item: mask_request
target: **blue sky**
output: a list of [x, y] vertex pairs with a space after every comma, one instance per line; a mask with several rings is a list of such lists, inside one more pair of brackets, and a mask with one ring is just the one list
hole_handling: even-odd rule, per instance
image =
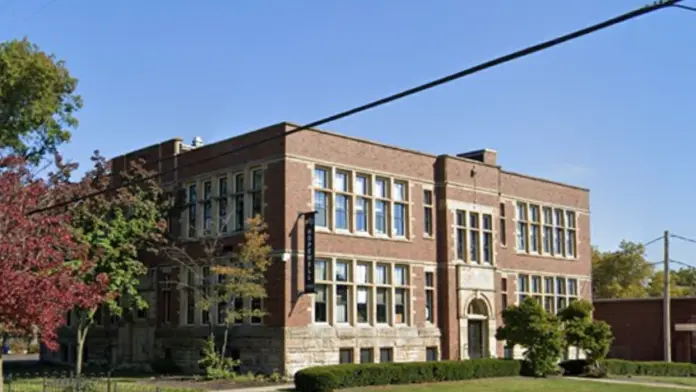
[[[198, 134], [206, 141], [217, 140], [283, 120], [305, 123], [647, 4], [647, 0], [524, 1], [416, 0], [293, 1], [157, 0], [90, 1], [86, 0], [0, 0], [0, 40], [25, 36], [66, 61], [72, 73], [80, 79], [79, 90], [86, 102], [72, 143], [62, 150], [66, 157], [87, 164], [91, 150], [100, 149], [107, 157], [175, 136], [189, 140]], [[592, 242], [607, 250], [615, 247], [622, 238], [646, 242], [668, 229], [683, 236], [696, 237], [696, 213], [693, 209], [695, 155], [696, 52], [692, 43], [696, 33], [696, 13], [670, 8], [392, 104], [324, 126], [330, 130], [433, 153], [456, 153], [484, 147], [497, 149], [499, 162], [505, 168], [591, 188]], [[673, 240], [673, 258], [696, 265], [696, 245]], [[649, 246], [649, 259], [661, 259], [660, 244]], [[696, 0], [684, 2], [696, 7]]]

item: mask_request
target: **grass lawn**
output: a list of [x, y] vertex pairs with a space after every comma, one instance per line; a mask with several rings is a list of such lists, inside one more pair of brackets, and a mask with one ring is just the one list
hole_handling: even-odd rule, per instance
[[432, 391], [441, 392], [552, 392], [655, 392], [679, 391], [672, 388], [661, 388], [635, 385], [609, 384], [587, 381], [556, 379], [507, 378], [509, 379], [484, 379], [450, 383], [424, 384], [417, 385], [411, 384], [407, 385], [350, 389], [350, 391], [361, 392], [375, 391], [392, 392], [428, 392]]
[[[113, 378], [110, 391], [114, 390], [113, 385], [116, 384], [119, 392], [175, 392], [200, 392], [201, 390], [197, 389], [170, 387], [162, 387], [158, 390], [156, 385], [149, 385], [146, 383], [140, 382], [136, 379], [118, 378]], [[43, 379], [23, 379], [21, 380], [13, 381], [10, 390], [10, 386], [7, 382], [4, 385], [6, 391], [29, 392], [43, 392]], [[95, 389], [90, 389], [90, 391], [101, 392], [105, 392], [109, 391], [108, 385], [106, 381], [94, 383]], [[49, 382], [47, 385], [47, 391], [58, 391], [68, 386], [70, 384], [59, 384]]]

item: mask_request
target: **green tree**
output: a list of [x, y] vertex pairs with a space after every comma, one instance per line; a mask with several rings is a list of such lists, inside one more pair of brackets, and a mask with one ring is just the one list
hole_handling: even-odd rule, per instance
[[[248, 220], [244, 234], [244, 240], [239, 243], [236, 250], [230, 254], [226, 251], [218, 229], [207, 234], [207, 238], [196, 244], [174, 244], [167, 247], [165, 253], [168, 259], [177, 262], [191, 279], [181, 282], [181, 286], [193, 291], [197, 298], [196, 307], [210, 315], [216, 305], [225, 309], [218, 311], [222, 318], [218, 323], [225, 325], [221, 346], [217, 349], [215, 331], [209, 321], [210, 330], [208, 339], [202, 344], [203, 357], [199, 363], [204, 367], [209, 378], [229, 378], [234, 376], [233, 367], [239, 363], [228, 357], [227, 350], [229, 331], [239, 320], [264, 317], [267, 313], [260, 304], [267, 296], [265, 275], [270, 263], [270, 253], [272, 249], [268, 243], [267, 226], [259, 215]], [[239, 307], [226, 305], [235, 303], [236, 298], [247, 306]], [[221, 228], [225, 225], [213, 225]]]
[[592, 258], [592, 270], [593, 294], [594, 298], [621, 298], [644, 297], [648, 294], [646, 288], [653, 270], [651, 264], [645, 260], [645, 249], [643, 245], [627, 241], [622, 241], [619, 246], [619, 250], [610, 252], [601, 252], [594, 247]]
[[70, 76], [64, 62], [56, 59], [53, 55], [43, 52], [35, 45], [25, 39], [0, 42], [0, 152], [13, 153], [23, 156], [30, 162], [36, 164], [45, 156], [56, 152], [57, 146], [70, 140], [70, 130], [77, 126], [77, 120], [73, 114], [82, 107], [81, 97], [75, 93], [77, 80]]
[[563, 334], [560, 321], [556, 316], [545, 311], [543, 307], [532, 298], [527, 298], [521, 304], [508, 307], [502, 313], [504, 326], [498, 328], [496, 334], [497, 340], [506, 341], [507, 345], [512, 346], [519, 345], [524, 348], [525, 359], [534, 376], [541, 377], [552, 374], [556, 371], [558, 361], [561, 356], [563, 347]]
[[592, 320], [592, 313], [594, 309], [592, 302], [584, 300], [575, 301], [559, 312], [558, 316], [562, 323], [566, 347], [570, 346], [574, 346], [585, 352], [587, 359], [593, 368], [597, 368], [599, 361], [605, 358], [609, 351], [613, 340], [613, 336], [609, 325], [603, 321], [599, 320]]
[[121, 317], [127, 309], [143, 309], [148, 306], [139, 293], [140, 278], [147, 273], [147, 268], [140, 259], [142, 252], [156, 252], [165, 243], [167, 206], [162, 197], [162, 191], [155, 179], [144, 180], [153, 174], [144, 168], [142, 162], [132, 162], [129, 168], [115, 173], [108, 162], [97, 151], [93, 157], [94, 168], [85, 174], [80, 182], [66, 184], [71, 190], [68, 198], [105, 190], [117, 181], [125, 181], [132, 184], [119, 189], [82, 200], [71, 208], [71, 223], [77, 240], [88, 247], [90, 260], [94, 261], [93, 267], [82, 276], [86, 284], [104, 275], [109, 278], [108, 293], [102, 305], [75, 309], [77, 329], [77, 349], [76, 374], [82, 372], [84, 344], [100, 307], [106, 309], [111, 315]]
[[[678, 273], [685, 270], [681, 270], [679, 271], [670, 271], [670, 280], [669, 284], [670, 288], [670, 295], [673, 297], [684, 297], [694, 295], [694, 286], [692, 286], [688, 279], [691, 278], [687, 275]], [[649, 297], [662, 297], [664, 294], [664, 272], [659, 270], [654, 272], [646, 289]]]

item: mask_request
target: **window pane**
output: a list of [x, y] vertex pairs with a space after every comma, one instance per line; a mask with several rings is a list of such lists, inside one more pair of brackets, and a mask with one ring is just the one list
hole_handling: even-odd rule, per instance
[[360, 232], [366, 232], [368, 229], [368, 221], [369, 201], [364, 198], [357, 198], [356, 203], [356, 230]]
[[395, 296], [395, 322], [398, 323], [407, 323], [406, 314], [406, 289], [395, 289]]
[[252, 179], [253, 181], [252, 186], [254, 190], [261, 190], [263, 187], [263, 170], [258, 169], [260, 170], [254, 170], [252, 174]]
[[359, 323], [367, 323], [369, 320], [369, 288], [365, 287], [358, 287], [357, 292], [357, 318]]
[[574, 230], [568, 230], [566, 234], [566, 255], [570, 257], [576, 256], [575, 255], [575, 248], [576, 235]]
[[244, 174], [235, 174], [235, 193], [239, 193], [244, 191]]
[[486, 230], [492, 230], [492, 216], [489, 214], [484, 214], [482, 215], [483, 221], [483, 229]]
[[546, 226], [544, 227], [543, 238], [543, 249], [544, 253], [551, 253], [552, 248], [553, 244], [553, 228], [551, 227]]
[[341, 323], [348, 323], [348, 302], [349, 290], [348, 286], [340, 285], [336, 285], [336, 322]]
[[317, 285], [316, 288], [315, 300], [314, 315], [315, 322], [327, 322], [327, 286], [323, 285]]
[[566, 223], [567, 227], [571, 228], [575, 228], [576, 223], [575, 220], [575, 213], [572, 211], [566, 211]]
[[392, 362], [393, 360], [393, 352], [392, 348], [380, 348], [380, 362], [383, 363]]
[[372, 363], [374, 362], [373, 353], [373, 349], [371, 348], [364, 348], [360, 349], [360, 363]]
[[376, 282], [374, 283], [381, 284], [388, 284], [387, 267], [386, 265], [378, 264], [376, 267]]
[[577, 286], [578, 287], [576, 279], [568, 279], [568, 294], [573, 296], [577, 296], [578, 292]]
[[528, 227], [526, 223], [518, 223], [517, 232], [517, 246], [518, 250], [522, 251], [526, 251], [527, 249], [527, 233]]
[[356, 279], [357, 283], [370, 283], [369, 274], [369, 265], [367, 264], [357, 264], [356, 271]]
[[327, 268], [328, 266], [328, 262], [324, 260], [316, 260], [315, 263], [315, 279], [318, 280], [327, 280], [328, 276], [328, 272]]
[[546, 296], [544, 299], [544, 307], [547, 312], [552, 313], [553, 313], [554, 309], [553, 310], [554, 301], [554, 297], [552, 296]]
[[541, 291], [541, 277], [537, 276], [533, 276], [532, 279], [532, 292], [536, 293], [540, 293]]
[[479, 214], [477, 213], [472, 213], [474, 212], [470, 213], [470, 221], [469, 219], [470, 226], [468, 227], [475, 228], [479, 228]]
[[518, 291], [521, 292], [528, 292], [529, 290], [529, 277], [526, 275], [520, 275], [518, 278]]
[[400, 182], [395, 182], [394, 185], [394, 200], [398, 201], [402, 201], [406, 200], [406, 197], [405, 184]]
[[554, 278], [545, 278], [545, 293], [549, 294], [553, 294], [555, 292], [554, 289]]
[[226, 196], [228, 192], [227, 189], [227, 177], [222, 177], [218, 179], [218, 196], [222, 197]]
[[379, 200], [375, 202], [375, 231], [378, 233], [386, 233], [386, 202]]
[[462, 260], [464, 260], [465, 240], [466, 242], [465, 235], [465, 229], [459, 228], [457, 230], [457, 259]]
[[555, 243], [554, 254], [557, 255], [563, 255], [564, 252], [563, 252], [565, 237], [564, 229], [560, 228], [556, 228], [555, 239]]
[[402, 286], [407, 284], [406, 268], [402, 266], [397, 266], [395, 267], [394, 278], [394, 284], [398, 286]]
[[559, 209], [555, 209], [554, 212], [554, 224], [557, 226], [563, 226], [564, 224], [564, 217], [563, 210]]
[[493, 237], [492, 233], [488, 232], [486, 232], [483, 236], [483, 261], [486, 263], [492, 263], [493, 259], [493, 251], [492, 249]]
[[561, 295], [565, 295], [566, 293], [566, 280], [563, 278], [558, 278], [556, 279], [557, 285], [557, 293]]
[[530, 247], [531, 251], [537, 253], [539, 252], [540, 232], [540, 226], [536, 224], [532, 224], [531, 226], [530, 241]]
[[342, 364], [349, 364], [353, 363], [353, 349], [340, 349], [339, 352], [339, 363]]
[[383, 179], [377, 179], [375, 182], [375, 196], [378, 197], [385, 198], [387, 197], [386, 192], [386, 181]]
[[344, 262], [337, 262], [336, 265], [335, 279], [340, 282], [344, 282], [348, 281], [348, 277], [349, 269], [348, 263]]
[[388, 321], [387, 315], [388, 301], [388, 295], [387, 288], [376, 288], [376, 311], [377, 323], [387, 323]]
[[540, 221], [540, 217], [539, 206], [537, 205], [529, 205], [529, 209], [531, 221], [534, 222], [538, 222]]
[[425, 307], [426, 315], [426, 320], [431, 323], [434, 322], [434, 291], [432, 290], [426, 290], [426, 309]]
[[336, 171], [335, 178], [335, 189], [338, 191], [347, 192], [348, 190], [347, 182], [348, 174], [344, 172]]
[[405, 205], [397, 203], [394, 206], [394, 223], [395, 235], [400, 236], [405, 236]]
[[479, 248], [480, 246], [479, 241], [480, 235], [479, 231], [470, 230], [470, 236], [469, 247], [470, 253], [469, 257], [471, 262], [480, 262], [479, 254], [480, 252]]
[[434, 287], [434, 273], [432, 272], [426, 272], [425, 275], [425, 283], [426, 287]]
[[368, 182], [367, 177], [358, 175], [356, 178], [355, 191], [356, 194], [365, 195], [369, 194], [368, 191]]
[[522, 221], [526, 221], [527, 219], [527, 207], [526, 203], [521, 202], [517, 202], [517, 219]]
[[314, 172], [314, 184], [316, 187], [323, 188], [328, 188], [328, 180], [327, 171], [324, 169], [317, 168]]
[[543, 216], [544, 224], [552, 225], [552, 209], [549, 207], [544, 207], [543, 210]]
[[327, 193], [320, 191], [315, 191], [315, 201], [314, 208], [316, 212], [315, 219], [315, 225], [321, 227], [328, 227], [327, 202]]
[[347, 217], [348, 207], [348, 197], [344, 195], [336, 195], [336, 209], [335, 214], [336, 224], [336, 228], [341, 229], [348, 229], [348, 221]]

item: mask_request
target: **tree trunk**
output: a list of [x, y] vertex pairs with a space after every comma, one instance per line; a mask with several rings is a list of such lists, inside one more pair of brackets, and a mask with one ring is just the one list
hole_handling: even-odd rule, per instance
[[89, 326], [85, 325], [86, 326], [79, 326], [77, 330], [77, 343], [78, 345], [77, 350], [77, 354], [75, 372], [76, 377], [80, 377], [82, 372], [83, 362], [84, 345], [86, 341], [87, 331], [88, 333]]
[[4, 392], [4, 381], [3, 362], [3, 352], [5, 344], [5, 338], [3, 335], [1, 339], [0, 337], [0, 392]]
[[228, 327], [226, 326], [223, 337], [223, 344], [221, 348], [221, 357], [224, 358], [225, 358], [226, 349], [228, 338]]

